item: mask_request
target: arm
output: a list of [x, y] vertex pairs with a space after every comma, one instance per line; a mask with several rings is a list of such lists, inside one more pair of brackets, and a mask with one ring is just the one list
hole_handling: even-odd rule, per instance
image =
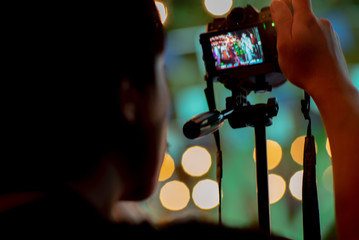
[[282, 70], [290, 82], [308, 92], [316, 103], [321, 114], [331, 147], [332, 155], [337, 230], [339, 239], [349, 239], [359, 235], [358, 221], [359, 217], [359, 193], [358, 188], [359, 178], [359, 92], [351, 82], [346, 64], [340, 45], [339, 40], [329, 21], [315, 17], [311, 9], [310, 0], [292, 0], [293, 14], [288, 6], [290, 0], [274, 0], [271, 5], [272, 16], [277, 28], [277, 47], [279, 55], [279, 63]]

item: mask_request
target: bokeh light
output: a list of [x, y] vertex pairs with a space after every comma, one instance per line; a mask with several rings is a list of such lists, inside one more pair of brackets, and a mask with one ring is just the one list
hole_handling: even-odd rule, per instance
[[190, 192], [188, 188], [183, 182], [178, 181], [174, 180], [176, 181], [171, 181], [167, 183], [161, 188], [159, 198], [162, 205], [167, 209], [172, 211], [176, 211], [184, 209], [187, 205], [190, 199]]
[[[267, 139], [267, 154], [268, 170], [272, 170], [273, 169], [280, 163], [282, 156], [282, 149], [280, 145], [275, 141]], [[256, 148], [254, 148], [253, 157], [256, 162]]]
[[332, 157], [330, 146], [329, 140], [327, 137], [326, 145], [326, 149], [329, 156]]
[[195, 177], [201, 176], [208, 172], [212, 162], [211, 157], [209, 153], [205, 148], [198, 146], [194, 146], [189, 148], [183, 153], [181, 163], [183, 168], [185, 172], [192, 176], [197, 176]]
[[[157, 224], [169, 222], [173, 219], [180, 220], [194, 214], [198, 220], [213, 222], [217, 221], [216, 207], [211, 210], [201, 210], [192, 199], [194, 187], [199, 181], [206, 179], [215, 179], [215, 144], [212, 136], [193, 141], [185, 138], [182, 133], [183, 124], [192, 117], [200, 113], [208, 111], [206, 97], [203, 91], [205, 83], [203, 79], [206, 73], [201, 45], [198, 39], [200, 34], [206, 32], [206, 24], [213, 21], [215, 15], [206, 9], [205, 0], [195, 1], [181, 1], [155, 0], [163, 3], [167, 8], [168, 16], [166, 22], [166, 49], [165, 53], [169, 84], [173, 97], [173, 115], [170, 121], [170, 129], [169, 139], [171, 155], [175, 161], [175, 171], [171, 177], [158, 185], [158, 189], [151, 199], [149, 208], [145, 205], [146, 210], [150, 210], [151, 221]], [[299, 147], [295, 147], [294, 140], [305, 133], [306, 122], [303, 118], [300, 108], [300, 101], [303, 97], [303, 91], [288, 81], [279, 87], [273, 88], [271, 92], [258, 94], [252, 92], [247, 98], [253, 104], [267, 102], [268, 97], [276, 97], [280, 108], [278, 114], [273, 120], [273, 125], [266, 130], [268, 138], [277, 141], [282, 149], [282, 158], [277, 166], [272, 169], [270, 156], [270, 149], [268, 145], [268, 164], [271, 169], [269, 173], [274, 173], [281, 176], [285, 181], [285, 188], [284, 195], [277, 202], [273, 204], [275, 198], [270, 195], [271, 209], [271, 228], [276, 234], [291, 239], [303, 239], [302, 216], [300, 210], [301, 203], [290, 192], [298, 192], [299, 198], [302, 191], [302, 176], [292, 178], [292, 191], [289, 186], [292, 175], [302, 169], [303, 155], [304, 137]], [[249, 226], [257, 221], [256, 195], [252, 194], [256, 187], [254, 162], [247, 159], [253, 156], [255, 140], [252, 128], [231, 129], [227, 121], [221, 129], [221, 135], [223, 151], [223, 180], [222, 185], [225, 195], [222, 208], [223, 219], [225, 223], [232, 227]], [[333, 237], [330, 230], [335, 222], [334, 207], [334, 194], [329, 191], [332, 181], [332, 173], [328, 168], [330, 164], [330, 158], [326, 149], [326, 134], [318, 111], [311, 99], [312, 128], [319, 148], [317, 156], [318, 196], [323, 236]], [[331, 20], [341, 15], [345, 17], [350, 21], [343, 22], [345, 28], [353, 31], [354, 43], [359, 41], [359, 35], [355, 31], [358, 27], [356, 1], [313, 1], [313, 10], [320, 17]], [[173, 180], [181, 180], [188, 186], [191, 198], [186, 208], [176, 212], [166, 210], [160, 203], [159, 196], [162, 185]], [[196, 177], [187, 174], [180, 163], [185, 149], [195, 145], [204, 146], [211, 154], [213, 162], [207, 173], [202, 176]], [[351, 78], [355, 86], [359, 88], [359, 44], [342, 48], [347, 49], [346, 57]], [[226, 109], [226, 98], [233, 93], [218, 82], [214, 87], [215, 96], [218, 110]], [[235, 7], [244, 7], [249, 3], [259, 10], [270, 5], [270, 1], [240, 1], [236, 0], [223, 17]], [[268, 175], [269, 185], [269, 195], [273, 194], [273, 183], [277, 178], [272, 175]], [[339, 36], [343, 44], [347, 35], [340, 35], [344, 31], [338, 31]], [[293, 154], [294, 151], [299, 152], [299, 157], [295, 157], [291, 160]], [[333, 27], [338, 29], [338, 21], [333, 21]], [[278, 176], [278, 180], [283, 188], [284, 184]]]
[[290, 180], [289, 187], [291, 193], [293, 197], [299, 200], [302, 200], [302, 188], [303, 174], [303, 170], [296, 172], [291, 178]]
[[208, 179], [199, 182], [195, 185], [193, 189], [192, 196], [194, 202], [199, 208], [207, 210], [216, 207], [219, 203], [219, 196], [218, 183], [215, 181]]
[[161, 168], [158, 181], [164, 181], [171, 177], [175, 169], [175, 164], [173, 158], [167, 153], [165, 153], [165, 155]]
[[[293, 143], [292, 143], [290, 152], [292, 157], [295, 162], [301, 165], [303, 165], [304, 150], [305, 140], [305, 136], [301, 136], [297, 138], [296, 138]], [[317, 153], [317, 144], [315, 141], [315, 145], [316, 151]]]
[[269, 174], [268, 177], [269, 198], [270, 205], [271, 204], [273, 204], [279, 201], [283, 196], [285, 192], [286, 188], [286, 183], [284, 179], [280, 176], [276, 174]]
[[164, 24], [166, 20], [168, 15], [167, 11], [167, 7], [161, 2], [157, 1], [155, 1], [156, 6], [160, 15], [161, 20], [162, 24]]
[[233, 2], [232, 0], [204, 0], [204, 3], [207, 10], [212, 14], [216, 16], [220, 16], [225, 14], [231, 9]]

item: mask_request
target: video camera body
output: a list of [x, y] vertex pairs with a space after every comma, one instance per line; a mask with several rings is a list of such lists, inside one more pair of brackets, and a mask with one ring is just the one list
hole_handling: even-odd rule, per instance
[[277, 39], [274, 22], [272, 20], [269, 7], [263, 8], [260, 12], [250, 5], [245, 8], [234, 8], [226, 18], [218, 18], [207, 25], [207, 32], [200, 35], [200, 41], [203, 51], [203, 58], [208, 76], [211, 79], [216, 78], [231, 90], [240, 86], [250, 90], [259, 90], [270, 91], [272, 86], [278, 86], [285, 82], [285, 78], [281, 73], [278, 63], [278, 56], [276, 46], [276, 39]]

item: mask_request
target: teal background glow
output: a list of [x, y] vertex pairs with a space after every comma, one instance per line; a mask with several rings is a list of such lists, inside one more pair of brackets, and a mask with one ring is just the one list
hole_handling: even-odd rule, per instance
[[[202, 52], [199, 42], [199, 34], [205, 32], [205, 25], [214, 19], [206, 10], [202, 0], [162, 0], [168, 9], [168, 17], [165, 25], [167, 33], [166, 44], [166, 55], [167, 75], [172, 97], [172, 116], [168, 134], [169, 152], [175, 161], [176, 169], [171, 178], [164, 182], [159, 183], [158, 188], [151, 198], [141, 203], [142, 207], [155, 223], [165, 223], [176, 219], [193, 218], [213, 222], [217, 222], [217, 208], [210, 210], [202, 210], [194, 205], [192, 198], [185, 209], [178, 211], [170, 211], [162, 207], [158, 197], [160, 189], [165, 183], [171, 180], [179, 180], [185, 182], [190, 191], [199, 180], [209, 178], [215, 180], [215, 167], [213, 163], [209, 172], [202, 177], [192, 177], [185, 174], [181, 166], [181, 158], [183, 153], [188, 147], [196, 145], [205, 147], [211, 154], [213, 161], [215, 161], [216, 151], [213, 136], [208, 136], [198, 140], [187, 140], [182, 133], [182, 126], [190, 117], [208, 110], [204, 93], [205, 83], [204, 79], [205, 71], [202, 59]], [[266, 102], [269, 97], [276, 97], [279, 104], [279, 112], [277, 117], [273, 118], [273, 125], [267, 128], [267, 138], [278, 142], [282, 148], [283, 152], [282, 160], [278, 166], [268, 172], [281, 175], [286, 182], [286, 190], [284, 195], [278, 202], [271, 205], [271, 224], [273, 233], [294, 239], [303, 239], [301, 202], [292, 196], [289, 189], [289, 182], [292, 175], [297, 171], [302, 170], [302, 166], [294, 162], [290, 153], [292, 143], [297, 137], [305, 135], [307, 123], [302, 116], [300, 109], [300, 101], [303, 97], [303, 92], [287, 81], [283, 86], [276, 88], [271, 92], [260, 94], [251, 93], [249, 100], [253, 103]], [[223, 156], [223, 200], [222, 205], [223, 221], [226, 225], [236, 227], [248, 227], [257, 225], [257, 210], [255, 164], [253, 160], [254, 138], [254, 128], [232, 129], [226, 122], [220, 131], [221, 135]], [[359, 2], [355, 0], [313, 0], [313, 9], [317, 16], [329, 19], [340, 38], [354, 86], [359, 87]], [[322, 239], [330, 239], [335, 238], [334, 228], [335, 224], [334, 203], [330, 172], [324, 173], [331, 165], [331, 159], [326, 150], [326, 134], [318, 110], [313, 102], [311, 114], [313, 122], [313, 130], [318, 147], [317, 158], [317, 175]], [[219, 110], [225, 109], [225, 100], [231, 93], [220, 84], [215, 82], [215, 91], [217, 106]], [[235, 0], [232, 7], [245, 6], [250, 3], [258, 9], [270, 5], [271, 0]]]

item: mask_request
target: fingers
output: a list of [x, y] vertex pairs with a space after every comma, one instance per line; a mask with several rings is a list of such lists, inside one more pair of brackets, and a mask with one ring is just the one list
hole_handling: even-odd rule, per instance
[[318, 18], [318, 21], [324, 26], [328, 29], [330, 29], [332, 32], [333, 28], [331, 22], [327, 19], [322, 18]]
[[292, 2], [294, 9], [306, 11], [310, 10], [311, 12], [311, 1], [309, 0], [292, 0]]
[[293, 11], [292, 0], [283, 0], [285, 3], [286, 1], [286, 3], [290, 9], [293, 14]]
[[309, 0], [292, 0], [293, 10], [294, 10], [294, 14], [302, 15], [303, 14], [307, 15], [312, 13], [311, 1]]
[[287, 42], [291, 40], [291, 36], [292, 28], [293, 17], [291, 11], [284, 0], [274, 0], [271, 4], [271, 6], [270, 6], [272, 18], [276, 26], [277, 36], [277, 40], [278, 48]]

